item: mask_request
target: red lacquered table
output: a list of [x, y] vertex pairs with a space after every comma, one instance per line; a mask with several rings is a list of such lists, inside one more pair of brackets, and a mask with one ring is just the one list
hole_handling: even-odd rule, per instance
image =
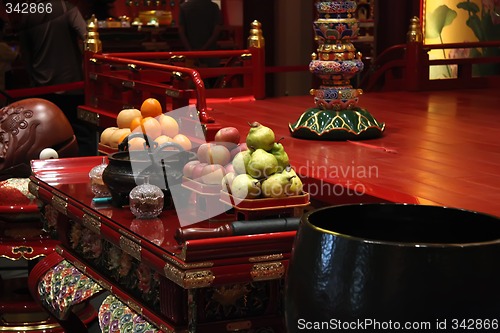
[[[101, 156], [60, 160], [34, 161], [31, 192], [60, 213], [56, 229], [62, 245], [58, 246], [59, 260], [65, 259], [163, 331], [174, 332], [186, 330], [208, 332], [269, 327], [275, 331], [283, 330], [280, 304], [283, 279], [295, 235], [294, 231], [252, 235], [189, 240], [179, 245], [174, 238], [179, 223], [173, 210], [165, 210], [157, 220], [147, 222], [135, 220], [129, 209], [93, 205], [88, 177], [89, 170], [101, 162]], [[375, 93], [364, 95], [360, 104], [374, 114], [379, 121], [386, 122], [386, 131], [382, 138], [360, 142], [338, 142], [306, 140], [290, 137], [287, 124], [296, 120], [304, 110], [312, 106], [311, 97], [296, 96], [253, 101], [235, 101], [212, 102], [213, 114], [223, 126], [235, 126], [245, 135], [248, 121], [258, 121], [272, 128], [278, 137], [286, 137], [283, 143], [293, 166], [302, 177], [314, 205], [371, 202], [398, 202], [452, 206], [496, 215], [500, 214], [499, 145], [497, 135], [499, 95], [495, 90], [469, 90], [471, 91]], [[212, 222], [201, 222], [198, 227], [215, 226]], [[34, 275], [31, 286], [38, 281]]]
[[[56, 249], [58, 258], [52, 258], [54, 265], [66, 260], [101, 287], [108, 290], [130, 308], [164, 332], [180, 332], [188, 329], [205, 332], [248, 330], [267, 327], [274, 332], [283, 332], [281, 300], [283, 278], [288, 262], [295, 232], [291, 231], [274, 233], [189, 240], [180, 244], [174, 239], [179, 223], [174, 210], [164, 210], [157, 219], [145, 220], [136, 220], [128, 207], [119, 208], [106, 205], [97, 206], [93, 202], [88, 173], [91, 168], [101, 163], [103, 157], [87, 157], [53, 160], [33, 161], [30, 191], [46, 205], [53, 207], [59, 214], [55, 230], [61, 243]], [[50, 268], [47, 264], [44, 269], [39, 269], [29, 276], [31, 291], [44, 298], [44, 291], [40, 292], [40, 283]], [[215, 227], [216, 222], [200, 222], [196, 227]]]

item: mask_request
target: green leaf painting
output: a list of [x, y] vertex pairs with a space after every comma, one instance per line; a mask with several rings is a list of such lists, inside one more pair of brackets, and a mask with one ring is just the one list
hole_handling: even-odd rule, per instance
[[[481, 8], [474, 2], [470, 0], [457, 3], [457, 8], [467, 11], [468, 17], [466, 24], [473, 32], [478, 41], [483, 41], [500, 40], [500, 21], [496, 9], [500, 4], [500, 0], [481, 0]], [[473, 74], [481, 76], [485, 75], [489, 75], [500, 72], [500, 64], [480, 64], [473, 66]], [[496, 48], [483, 48], [471, 53], [471, 56], [478, 57], [496, 56], [500, 55], [500, 49]]]
[[442, 31], [444, 27], [450, 25], [454, 21], [457, 16], [457, 12], [451, 9], [447, 5], [442, 5], [437, 7], [434, 11], [430, 13], [430, 17], [426, 20], [427, 24], [426, 31], [426, 38], [438, 38], [442, 39], [441, 37]]
[[479, 7], [476, 3], [468, 1], [466, 2], [462, 2], [458, 4], [457, 3], [457, 8], [465, 10], [475, 14], [480, 12], [480, 8]]
[[483, 31], [481, 25], [481, 19], [476, 15], [471, 15], [473, 16], [469, 16], [468, 20], [466, 22], [467, 26], [471, 28], [478, 40], [480, 41], [484, 40]]
[[[441, 44], [448, 43], [461, 42], [453, 38], [454, 32], [463, 31], [469, 29], [480, 42], [487, 41], [500, 40], [500, 0], [458, 0], [456, 1], [446, 1], [447, 4], [441, 4], [432, 11], [427, 13], [425, 35], [427, 39], [435, 39], [439, 38]], [[463, 49], [468, 51], [463, 53], [460, 49], [451, 50], [448, 55], [444, 49], [442, 58], [479, 57], [494, 57], [500, 55], [500, 48], [484, 47], [485, 48]], [[500, 64], [496, 63], [478, 64], [473, 65], [473, 76], [477, 76], [492, 75], [496, 73], [500, 73]], [[457, 65], [445, 65], [441, 66], [433, 66], [431, 76], [435, 78], [447, 78], [454, 77], [458, 67]], [[472, 36], [462, 41], [471, 41]], [[447, 30], [443, 32], [446, 27], [451, 25]]]

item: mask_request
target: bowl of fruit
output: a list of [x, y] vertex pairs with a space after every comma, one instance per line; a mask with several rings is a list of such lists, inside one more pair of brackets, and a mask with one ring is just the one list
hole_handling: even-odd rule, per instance
[[236, 219], [244, 219], [264, 217], [275, 215], [297, 215], [301, 213], [300, 208], [309, 205], [309, 194], [304, 191], [301, 179], [290, 165], [289, 158], [282, 143], [277, 140], [272, 129], [256, 122], [249, 124], [250, 128], [244, 142], [240, 142], [241, 136], [239, 131], [233, 127], [224, 127], [216, 133], [214, 141], [201, 144], [197, 151], [197, 159], [187, 163], [183, 171], [184, 176], [183, 185], [193, 191], [198, 195], [214, 198], [223, 204], [223, 210], [235, 209]]

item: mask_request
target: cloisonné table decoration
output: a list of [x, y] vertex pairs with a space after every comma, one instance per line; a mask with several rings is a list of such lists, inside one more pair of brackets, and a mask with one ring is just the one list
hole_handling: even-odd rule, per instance
[[354, 16], [357, 6], [356, 1], [345, 0], [337, 1], [320, 1], [316, 2], [318, 17], [313, 23], [314, 33], [319, 44], [317, 52], [312, 54], [312, 60], [309, 65], [309, 70], [321, 80], [319, 88], [310, 90], [310, 94], [314, 97], [315, 106], [306, 110], [295, 123], [289, 123], [289, 129], [292, 136], [306, 139], [343, 140], [369, 139], [381, 136], [386, 124], [377, 121], [367, 110], [357, 106], [362, 89], [355, 89], [349, 81], [364, 69], [361, 53], [357, 52], [351, 40], [357, 38], [359, 28], [358, 21]]

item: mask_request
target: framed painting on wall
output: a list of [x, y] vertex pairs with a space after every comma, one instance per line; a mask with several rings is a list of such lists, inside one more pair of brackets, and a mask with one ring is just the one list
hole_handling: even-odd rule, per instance
[[[500, 40], [500, 0], [422, 0], [422, 14], [423, 30], [425, 38], [424, 44], [441, 44], [496, 41]], [[429, 59], [443, 59], [500, 56], [500, 49], [488, 47], [478, 48], [463, 48], [433, 50], [429, 51]], [[430, 66], [430, 79], [444, 79], [457, 77], [457, 65]], [[496, 63], [473, 65], [473, 76], [483, 76], [500, 74], [500, 65]]]

